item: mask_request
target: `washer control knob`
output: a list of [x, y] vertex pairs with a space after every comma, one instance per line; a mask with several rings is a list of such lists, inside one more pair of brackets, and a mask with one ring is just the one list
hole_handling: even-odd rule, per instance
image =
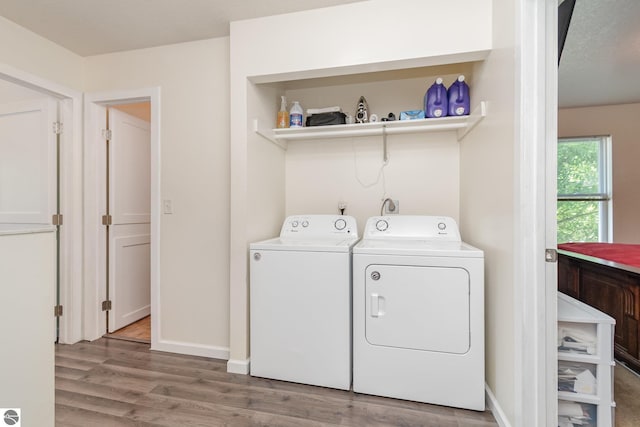
[[387, 221], [385, 220], [378, 220], [376, 223], [376, 229], [379, 231], [385, 231], [387, 230], [389, 225]]
[[337, 230], [341, 230], [345, 229], [347, 224], [345, 220], [343, 219], [337, 219], [334, 224], [334, 225]]
[[254, 253], [254, 257], [253, 255], [255, 261], [259, 261], [261, 258], [261, 254], [258, 252]]
[[437, 226], [439, 230], [445, 230], [446, 228], [446, 224], [443, 222], [439, 222]]
[[377, 271], [373, 271], [371, 274], [371, 279], [375, 281], [379, 280], [381, 276], [379, 272]]
[[305, 228], [309, 226], [309, 222], [306, 220], [305, 219], [302, 223], [302, 227], [306, 227]]
[[297, 220], [293, 220], [291, 225], [295, 228], [298, 227], [299, 223]]

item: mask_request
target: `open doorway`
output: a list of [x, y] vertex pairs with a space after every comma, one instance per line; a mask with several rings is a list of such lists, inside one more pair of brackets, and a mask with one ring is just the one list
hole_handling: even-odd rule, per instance
[[107, 326], [106, 337], [147, 342], [151, 341], [150, 256], [151, 233], [150, 228], [150, 162], [151, 158], [150, 145], [150, 101], [110, 105], [106, 110], [105, 148], [106, 173], [104, 193], [106, 208], [102, 223], [107, 233], [105, 257], [107, 279], [105, 300], [109, 308], [105, 312]]
[[637, 134], [640, 129], [637, 118], [640, 111], [640, 91], [636, 83], [640, 65], [636, 44], [636, 24], [640, 15], [638, 2], [628, 1], [616, 3], [616, 8], [596, 0], [585, 0], [576, 2], [559, 68], [558, 85], [558, 247], [565, 252], [560, 254], [558, 284], [560, 291], [615, 319], [615, 331], [612, 351], [615, 358], [615, 367], [611, 369], [613, 377], [613, 398], [615, 405], [615, 426], [640, 426], [640, 367], [637, 273], [632, 272], [639, 267], [634, 249], [640, 246], [640, 229], [637, 219], [638, 204], [637, 191], [640, 180], [637, 164]]
[[[121, 336], [125, 333], [126, 338], [150, 342], [153, 349], [159, 338], [158, 318], [160, 310], [158, 289], [159, 227], [159, 90], [155, 88], [133, 91], [93, 94], [86, 95], [85, 115], [85, 226], [88, 231], [85, 236], [85, 337], [90, 340], [105, 336]], [[138, 321], [146, 325], [142, 336], [138, 331], [131, 337], [131, 329], [140, 329]]]

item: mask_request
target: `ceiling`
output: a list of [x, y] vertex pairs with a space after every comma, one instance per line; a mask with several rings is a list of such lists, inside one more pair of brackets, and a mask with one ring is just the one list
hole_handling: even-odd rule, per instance
[[559, 66], [558, 84], [559, 88], [559, 107], [568, 107], [633, 103], [640, 102], [640, 0], [577, 0]]
[[[1, 0], [0, 15], [82, 56], [87, 56], [224, 36], [229, 35], [229, 21], [273, 15], [350, 3], [358, 0], [161, 0]], [[640, 70], [640, 0], [577, 0], [559, 68], [559, 106], [568, 107], [640, 102], [640, 84], [636, 83]]]
[[233, 21], [333, 6], [363, 0], [147, 0], [0, 0], [0, 15], [82, 56], [87, 56], [225, 36], [229, 35], [229, 22]]

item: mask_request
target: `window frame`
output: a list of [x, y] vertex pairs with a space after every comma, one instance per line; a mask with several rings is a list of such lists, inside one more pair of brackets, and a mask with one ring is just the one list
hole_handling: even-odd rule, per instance
[[612, 170], [612, 140], [611, 135], [590, 135], [592, 136], [570, 137], [558, 137], [558, 146], [563, 143], [593, 141], [597, 141], [599, 155], [598, 155], [599, 187], [602, 191], [598, 193], [564, 194], [557, 193], [557, 202], [569, 201], [570, 202], [591, 201], [599, 202], [599, 211], [598, 242], [612, 242], [613, 238], [613, 225], [612, 204], [613, 193]]

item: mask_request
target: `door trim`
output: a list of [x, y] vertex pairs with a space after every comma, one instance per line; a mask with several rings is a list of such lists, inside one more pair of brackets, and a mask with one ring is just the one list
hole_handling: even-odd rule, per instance
[[556, 306], [557, 290], [556, 265], [545, 261], [545, 249], [556, 247], [555, 224], [555, 178], [549, 182], [556, 166], [555, 149], [557, 136], [557, 0], [535, 2], [519, 0], [516, 6], [516, 35], [519, 48], [516, 66], [516, 74], [518, 103], [515, 159], [516, 181], [515, 216], [515, 234], [514, 305], [516, 309], [515, 346], [515, 411], [513, 425], [525, 427], [556, 424], [557, 420], [557, 352], [556, 348], [557, 318]]
[[[64, 125], [61, 137], [61, 204], [60, 209], [65, 218], [65, 223], [60, 232], [60, 304], [64, 306], [64, 315], [60, 318], [59, 343], [70, 344], [82, 340], [82, 240], [83, 226], [82, 219], [82, 165], [80, 158], [82, 151], [82, 93], [75, 90], [5, 64], [0, 62], [0, 79], [34, 90], [55, 98], [59, 101], [59, 119]], [[56, 320], [52, 316], [52, 322]]]
[[101, 170], [100, 164], [106, 162], [104, 147], [99, 141], [103, 140], [101, 134], [102, 126], [100, 116], [105, 107], [110, 105], [149, 101], [151, 105], [151, 230], [151, 349], [157, 349], [161, 335], [160, 327], [161, 323], [160, 272], [159, 268], [161, 235], [160, 230], [161, 195], [160, 186], [160, 87], [133, 90], [104, 92], [85, 94], [85, 125], [84, 168], [85, 227], [84, 296], [84, 339], [93, 340], [102, 336], [106, 330], [106, 318], [100, 308], [102, 300], [106, 294], [106, 282], [99, 262], [101, 254], [106, 249], [99, 243], [105, 239], [106, 230], [99, 220], [101, 216], [104, 203], [100, 203], [98, 189], [104, 180], [97, 171]]

